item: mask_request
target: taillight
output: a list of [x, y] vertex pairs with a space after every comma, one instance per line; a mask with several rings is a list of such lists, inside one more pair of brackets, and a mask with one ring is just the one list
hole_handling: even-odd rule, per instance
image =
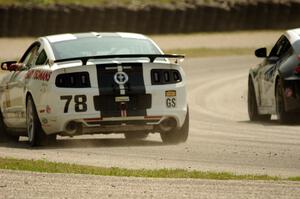
[[61, 74], [56, 77], [56, 81], [55, 83], [57, 87], [68, 88], [84, 88], [91, 87], [90, 83], [89, 74], [88, 72], [78, 72], [76, 73], [71, 73]]
[[151, 72], [151, 81], [152, 85], [170, 84], [172, 84], [177, 83], [182, 81], [182, 79], [179, 71], [172, 69], [152, 69]]

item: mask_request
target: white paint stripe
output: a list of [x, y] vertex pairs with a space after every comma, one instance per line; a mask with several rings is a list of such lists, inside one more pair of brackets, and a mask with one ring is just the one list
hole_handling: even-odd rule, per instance
[[118, 67], [117, 65], [118, 71], [118, 72], [122, 72], [123, 70], [122, 66], [120, 64]]
[[[119, 87], [120, 91], [120, 95], [125, 95], [125, 89], [124, 85], [120, 84]], [[123, 67], [120, 65], [117, 66], [118, 72], [123, 72]]]
[[118, 69], [118, 67], [105, 67], [105, 70], [113, 70]]
[[73, 40], [77, 39], [77, 37], [72, 34], [59, 34], [61, 35], [48, 36], [47, 39], [52, 43], [64, 41]]

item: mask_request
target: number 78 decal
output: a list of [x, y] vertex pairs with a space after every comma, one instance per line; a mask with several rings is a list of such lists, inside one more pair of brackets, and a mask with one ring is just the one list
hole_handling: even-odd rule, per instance
[[[87, 103], [87, 97], [84, 95], [76, 95], [74, 96], [75, 108], [74, 106], [75, 112], [86, 112], [87, 110], [87, 106], [86, 101]], [[67, 95], [65, 96], [61, 96], [60, 99], [62, 100], [66, 100], [66, 103], [64, 109], [64, 113], [68, 113], [69, 111], [69, 107], [71, 102], [73, 98], [73, 96], [71, 95]]]

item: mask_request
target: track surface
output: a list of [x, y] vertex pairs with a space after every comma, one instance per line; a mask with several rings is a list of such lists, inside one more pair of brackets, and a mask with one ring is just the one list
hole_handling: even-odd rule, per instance
[[159, 198], [172, 199], [176, 198], [180, 199], [185, 198], [206, 198], [210, 199], [221, 198], [235, 198], [272, 199], [276, 198], [289, 199], [294, 198], [296, 199], [300, 197], [300, 183], [290, 182], [276, 182], [254, 181], [227, 181], [205, 180], [179, 179], [146, 179], [142, 178], [110, 177], [83, 175], [46, 174], [42, 173], [36, 173], [9, 171], [0, 171], [0, 199], [13, 198], [79, 198], [114, 198], [118, 199], [123, 198]]
[[[190, 136], [188, 142], [180, 145], [162, 145], [159, 135], [151, 135], [146, 141], [126, 141], [122, 135], [94, 136], [83, 136], [70, 139], [61, 137], [56, 144], [46, 147], [31, 149], [27, 144], [26, 138], [22, 138], [22, 142], [0, 144], [0, 157], [12, 157], [34, 159], [44, 159], [52, 161], [65, 162], [109, 167], [144, 168], [152, 169], [157, 168], [178, 168], [217, 171], [228, 171], [240, 174], [266, 174], [286, 177], [300, 175], [300, 126], [281, 126], [274, 120], [267, 123], [250, 123], [246, 112], [247, 74], [249, 67], [254, 65], [259, 61], [251, 57], [221, 57], [217, 58], [187, 59], [184, 65], [188, 80], [189, 101], [191, 117]], [[0, 198], [96, 198], [100, 196], [104, 198], [273, 198], [300, 198], [300, 182], [224, 181], [204, 180], [127, 178], [78, 175], [48, 174], [8, 171], [0, 170]]]
[[0, 156], [34, 159], [43, 159], [54, 161], [74, 163], [109, 167], [142, 168], [152, 169], [157, 168], [178, 168], [215, 171], [227, 171], [242, 174], [264, 174], [280, 176], [295, 176], [300, 174], [300, 126], [279, 126], [275, 120], [268, 123], [250, 123], [246, 112], [247, 74], [249, 67], [254, 65], [260, 60], [250, 57], [220, 57], [218, 58], [203, 58], [186, 60], [184, 65], [188, 80], [189, 101], [191, 116], [190, 136], [187, 143], [179, 145], [163, 145], [158, 134], [150, 135], [146, 141], [135, 141], [129, 142], [124, 139], [122, 135], [110, 135], [82, 136], [71, 139], [67, 138], [60, 138], [56, 144], [34, 149], [29, 148], [25, 137], [20, 143], [0, 144]]

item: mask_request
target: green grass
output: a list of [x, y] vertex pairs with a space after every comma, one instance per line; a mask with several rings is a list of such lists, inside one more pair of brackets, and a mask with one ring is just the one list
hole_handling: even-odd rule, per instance
[[253, 55], [254, 57], [254, 49], [252, 48], [209, 48], [191, 48], [189, 49], [179, 49], [165, 50], [165, 54], [166, 53], [185, 54], [188, 57], [206, 57], [223, 56], [242, 55]]
[[156, 169], [152, 170], [146, 169], [127, 169], [114, 167], [112, 168], [97, 167], [72, 164], [51, 162], [43, 160], [31, 160], [8, 158], [0, 158], [0, 169], [16, 170], [37, 172], [54, 173], [82, 174], [98, 175], [105, 176], [115, 176], [138, 177], [161, 178], [181, 178], [204, 179], [227, 180], [287, 180], [300, 181], [300, 177], [282, 178], [274, 176], [262, 175], [238, 175], [226, 172], [215, 172], [191, 171], [186, 170], [182, 169]]

